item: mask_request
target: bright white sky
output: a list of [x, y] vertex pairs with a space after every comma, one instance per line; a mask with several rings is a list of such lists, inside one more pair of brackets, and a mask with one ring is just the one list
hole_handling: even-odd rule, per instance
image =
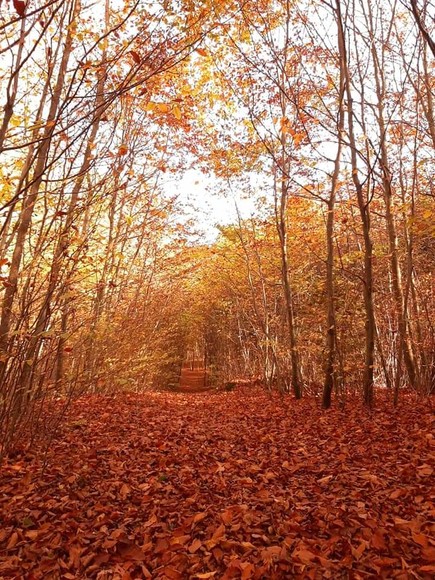
[[191, 169], [184, 173], [183, 177], [177, 181], [169, 181], [164, 184], [164, 189], [169, 195], [177, 194], [180, 203], [184, 206], [188, 219], [193, 219], [195, 229], [204, 236], [204, 241], [213, 242], [219, 234], [215, 224], [226, 225], [237, 222], [236, 202], [242, 218], [248, 218], [254, 211], [254, 199], [244, 199], [230, 191], [226, 196], [215, 193], [217, 186], [216, 179], [212, 176], [208, 176], [197, 170]]

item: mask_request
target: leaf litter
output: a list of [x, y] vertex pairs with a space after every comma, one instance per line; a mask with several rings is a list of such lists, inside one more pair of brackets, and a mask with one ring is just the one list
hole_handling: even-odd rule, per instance
[[404, 401], [394, 410], [388, 401], [380, 401], [374, 414], [350, 400], [344, 409], [320, 410], [317, 401], [309, 398], [299, 401], [243, 387], [232, 392], [199, 394], [173, 393], [123, 394], [115, 397], [87, 396], [74, 403], [68, 417], [45, 455], [24, 450], [5, 460], [0, 473], [0, 578], [53, 579], [95, 578], [99, 580], [149, 578], [176, 580], [210, 578], [220, 579], [351, 578], [432, 578], [435, 572], [434, 507], [434, 442], [430, 401]]

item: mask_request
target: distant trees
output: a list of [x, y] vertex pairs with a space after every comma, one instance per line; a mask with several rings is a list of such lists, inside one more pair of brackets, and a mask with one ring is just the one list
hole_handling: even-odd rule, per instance
[[[406, 384], [418, 391], [433, 390], [433, 379], [428, 377], [428, 351], [434, 343], [430, 316], [423, 315], [416, 284], [424, 274], [418, 270], [414, 244], [419, 236], [418, 207], [425, 207], [428, 216], [434, 207], [428, 170], [433, 170], [433, 69], [428, 52], [432, 27], [426, 5], [376, 4], [362, 0], [315, 5], [307, 15], [304, 7], [284, 1], [242, 4], [240, 19], [227, 28], [225, 46], [210, 38], [209, 45], [215, 64], [215, 92], [226, 93], [221, 115], [228, 115], [229, 101], [243, 122], [229, 133], [222, 122], [214, 144], [216, 160], [229, 148], [227, 179], [237, 187], [243, 187], [243, 158], [249, 172], [260, 174], [261, 194], [268, 200], [270, 211], [275, 214], [278, 235], [275, 257], [281, 255], [281, 287], [290, 331], [287, 346], [292, 361], [290, 374], [287, 365], [278, 363], [274, 371], [278, 384], [291, 384], [296, 396], [300, 396], [301, 371], [306, 372], [304, 338], [314, 330], [304, 325], [302, 288], [297, 272], [308, 256], [294, 252], [296, 223], [289, 218], [292, 198], [307, 198], [309, 205], [325, 217], [326, 235], [321, 234], [326, 322], [321, 328], [326, 337], [325, 350], [318, 359], [324, 369], [323, 406], [330, 406], [332, 391], [348, 387], [350, 374], [355, 385], [361, 380], [365, 403], [371, 407], [376, 383], [394, 388], [396, 401], [399, 386]], [[344, 307], [341, 296], [343, 288], [354, 297], [353, 324], [347, 327], [348, 307]], [[243, 252], [246, 257], [246, 223], [239, 225]], [[286, 342], [281, 335], [273, 351], [281, 352]], [[251, 287], [252, 269], [250, 265], [245, 282]], [[261, 292], [252, 300], [254, 310]], [[309, 387], [307, 375], [303, 382]]]

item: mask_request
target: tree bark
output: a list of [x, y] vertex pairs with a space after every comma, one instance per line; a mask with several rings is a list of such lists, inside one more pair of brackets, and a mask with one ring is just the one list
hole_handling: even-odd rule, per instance
[[336, 0], [338, 27], [338, 33], [341, 38], [340, 44], [341, 56], [345, 78], [347, 105], [348, 134], [351, 156], [352, 179], [355, 189], [362, 225], [364, 245], [364, 272], [363, 293], [366, 319], [365, 324], [365, 357], [363, 387], [364, 402], [369, 407], [373, 406], [374, 390], [374, 358], [376, 329], [373, 294], [373, 245], [371, 234], [370, 200], [365, 196], [363, 186], [359, 178], [359, 172], [357, 158], [357, 145], [354, 127], [354, 111], [351, 87], [351, 76], [349, 71], [344, 24], [341, 9], [340, 0]]
[[328, 202], [327, 224], [326, 228], [327, 248], [326, 277], [327, 312], [326, 320], [327, 324], [326, 347], [326, 364], [323, 391], [322, 405], [325, 409], [331, 406], [333, 389], [336, 382], [336, 343], [337, 339], [336, 322], [336, 314], [334, 288], [334, 230], [335, 208], [336, 197], [338, 180], [340, 171], [340, 165], [342, 150], [345, 115], [344, 104], [345, 88], [345, 64], [342, 59], [345, 54], [342, 35], [338, 34], [338, 49], [340, 62], [339, 83], [338, 117], [337, 124], [337, 149], [331, 183], [330, 196]]

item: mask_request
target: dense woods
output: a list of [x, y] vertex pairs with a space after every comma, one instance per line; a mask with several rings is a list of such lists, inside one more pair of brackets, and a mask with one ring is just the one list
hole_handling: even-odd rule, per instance
[[[434, 290], [434, 94], [433, 5], [429, 2], [232, 2], [188, 3], [107, 2], [91, 3], [62, 0], [45, 3], [3, 2], [1, 28], [3, 118], [1, 127], [2, 187], [1, 265], [3, 290], [0, 327], [1, 422], [6, 440], [40, 399], [117, 389], [140, 390], [175, 385], [185, 354], [194, 348], [207, 355], [213, 385], [236, 379], [260, 380], [268, 387], [296, 394], [323, 392], [323, 406], [330, 406], [333, 393], [360, 392], [370, 406], [377, 388], [387, 388], [396, 402], [404, 386], [426, 395], [435, 385]], [[228, 195], [235, 190], [256, 200], [257, 214], [222, 226], [215, 243], [194, 243], [177, 198], [164, 184], [168, 175], [175, 179], [192, 165], [215, 175], [216, 189]]]
[[[205, 366], [203, 402], [211, 416], [211, 431], [218, 439], [219, 417], [230, 421], [228, 440], [238, 449], [236, 419], [227, 418], [246, 404], [251, 415], [236, 415], [246, 426], [258, 410], [263, 422], [270, 410], [270, 433], [285, 446], [272, 412], [283, 429], [295, 429], [288, 416], [308, 428], [292, 435], [315, 452], [321, 467], [313, 471], [321, 487], [332, 481], [315, 429], [330, 415], [338, 426], [347, 421], [339, 410], [352, 408], [348, 432], [369, 415], [357, 415], [381, 407], [380, 423], [368, 427], [376, 449], [390, 415], [414, 425], [397, 424], [402, 440], [410, 437], [405, 460], [418, 472], [414, 495], [425, 498], [424, 478], [432, 473], [419, 443], [428, 402], [435, 391], [435, 8], [434, 0], [162, 0], [0, 0], [0, 457], [8, 465], [12, 494], [18, 494], [16, 453], [48, 442], [66, 424], [70, 406], [80, 419], [65, 431], [66, 441], [73, 441], [88, 400], [96, 421], [115, 400], [126, 416], [115, 415], [114, 441], [128, 423], [138, 426], [134, 406], [165, 449], [163, 424], [157, 424], [140, 397], [146, 392], [151, 410], [165, 419], [183, 424], [184, 399], [176, 399], [182, 365]], [[263, 563], [230, 564], [216, 551], [226, 529], [239, 518], [268, 534], [259, 521], [225, 505], [220, 528], [207, 523], [212, 540], [190, 544], [188, 560], [170, 569], [161, 561], [118, 578], [263, 578], [316, 577], [313, 566], [327, 571], [322, 577], [338, 578], [334, 550], [294, 543], [294, 527], [281, 532], [301, 568], [272, 566], [288, 557], [281, 551], [262, 552]], [[423, 521], [406, 528], [405, 514], [390, 507], [423, 553], [396, 538], [408, 567], [392, 562], [360, 565], [370, 577], [424, 578], [433, 571]], [[208, 178], [202, 196], [221, 195], [228, 201], [228, 215], [215, 215], [215, 234], [203, 231], [176, 186], [192, 168]], [[31, 564], [18, 572], [7, 558], [4, 577], [63, 578], [97, 577], [98, 564], [85, 571], [78, 550], [67, 563], [30, 577]], [[283, 458], [279, 445], [271, 450], [270, 465], [237, 478], [248, 488], [263, 468], [269, 473], [259, 486], [276, 485], [281, 472], [293, 477], [303, 463]], [[345, 557], [347, 571], [370, 549], [386, 550], [386, 523], [382, 533], [366, 531]], [[209, 437], [199, 401], [187, 398], [194, 409], [186, 438]], [[13, 552], [30, 532], [13, 524], [0, 537]], [[145, 537], [141, 548], [123, 548], [125, 560], [146, 561]], [[212, 552], [218, 566], [195, 562], [203, 547]], [[305, 506], [311, 505], [318, 486], [307, 475]], [[119, 487], [122, 501], [129, 502], [137, 481]], [[95, 432], [83, 433], [83, 453], [94, 445]], [[149, 484], [157, 497], [165, 481], [160, 474]], [[388, 486], [388, 501], [409, 496]], [[202, 526], [203, 505], [190, 524]], [[326, 495], [318, 504], [319, 514], [328, 512]], [[373, 489], [382, 484], [375, 474], [367, 479]], [[256, 210], [247, 214], [242, 200], [249, 199]], [[362, 450], [360, 429], [354, 433], [356, 449]], [[340, 453], [347, 457], [347, 443], [341, 438]], [[390, 456], [401, 453], [396, 437]], [[74, 487], [83, 475], [73, 475], [68, 480]], [[411, 513], [428, 507], [423, 498]], [[366, 456], [367, 461], [381, 462], [380, 455]], [[261, 426], [254, 437], [269, 437]], [[385, 509], [381, 493], [376, 509]], [[257, 453], [268, 456], [262, 442]], [[331, 423], [323, 426], [332, 438]]]

